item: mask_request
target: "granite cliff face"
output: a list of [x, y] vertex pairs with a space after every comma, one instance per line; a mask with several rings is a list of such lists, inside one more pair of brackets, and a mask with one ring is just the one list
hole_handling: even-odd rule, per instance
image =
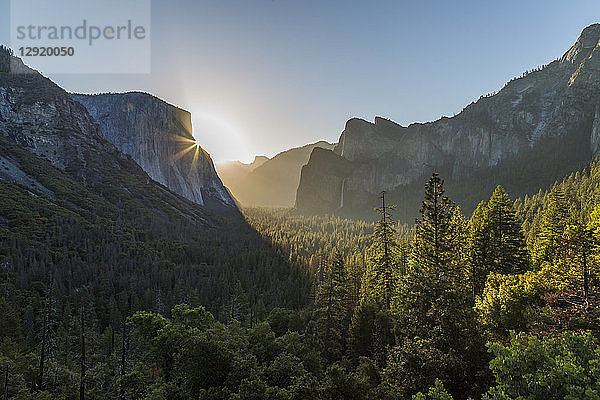
[[[37, 155], [46, 159], [61, 170], [68, 172], [78, 180], [87, 185], [92, 185], [102, 180], [102, 170], [106, 168], [120, 168], [120, 162], [126, 162], [127, 158], [101, 136], [97, 125], [82, 105], [72, 100], [67, 92], [37, 72], [23, 65], [20, 59], [11, 56], [10, 62], [13, 66], [18, 65], [18, 69], [11, 68], [12, 73], [4, 73], [0, 75], [0, 134], [29, 149]], [[133, 169], [141, 171], [138, 166], [131, 162]]]
[[[354, 169], [354, 165], [348, 160], [333, 153], [329, 150], [317, 147], [312, 152], [308, 163], [302, 168], [301, 173], [302, 190], [297, 190], [297, 203], [304, 204], [310, 202], [314, 204], [314, 208], [310, 210], [315, 213], [325, 213], [338, 210], [344, 208], [344, 196], [347, 195], [346, 184], [347, 179], [352, 173]], [[321, 173], [325, 169], [327, 173]]]
[[[502, 184], [511, 188], [514, 195], [537, 191], [547, 183], [537, 177], [553, 168], [560, 174], [567, 173], [587, 162], [600, 151], [600, 23], [586, 27], [577, 41], [561, 58], [520, 78], [511, 80], [496, 94], [482, 98], [466, 107], [462, 112], [451, 118], [445, 117], [430, 123], [417, 123], [404, 127], [382, 118], [376, 118], [373, 123], [358, 119], [348, 121], [332, 154], [312, 159], [305, 168], [320, 171], [319, 175], [302, 173], [297, 195], [296, 208], [302, 213], [335, 212], [335, 205], [326, 208], [318, 204], [321, 198], [342, 197], [340, 189], [343, 181], [345, 204], [339, 212], [350, 216], [359, 214], [358, 208], [369, 208], [370, 198], [382, 190], [396, 192], [396, 200], [404, 200], [411, 204], [399, 206], [419, 207], [405, 192], [417, 182], [420, 186], [433, 169], [438, 170], [455, 191], [464, 208], [470, 210], [483, 194], [475, 190], [471, 196], [462, 194], [467, 183], [473, 183], [473, 179], [484, 179], [491, 184]], [[334, 154], [352, 163], [353, 169], [343, 180], [338, 179], [331, 185], [333, 173], [326, 166], [335, 159]], [[542, 170], [523, 169], [519, 175], [511, 174], [508, 170], [524, 160], [534, 160]], [[560, 169], [556, 164], [557, 157], [561, 161]], [[566, 161], [564, 152], [571, 152]], [[319, 192], [312, 193], [313, 188], [320, 188]]]
[[[45, 179], [53, 179], [32, 161], [25, 167], [17, 161], [18, 157], [11, 154], [11, 148], [25, 149], [33, 155], [30, 159], [44, 159], [80, 183], [91, 193], [97, 193], [103, 198], [109, 199], [115, 206], [144, 213], [150, 218], [168, 220], [170, 215], [176, 215], [197, 223], [215, 224], [215, 219], [209, 203], [202, 207], [172, 191], [155, 181], [129, 156], [120, 151], [102, 135], [100, 127], [82, 104], [74, 100], [70, 94], [36, 71], [27, 67], [5, 48], [0, 46], [0, 137], [3, 149], [0, 155], [2, 170], [0, 180], [6, 179], [36, 190], [52, 199], [61, 199], [70, 188], [59, 184], [62, 193], [54, 193], [42, 184]], [[219, 214], [239, 216], [237, 208], [233, 206], [227, 209], [236, 211]], [[25, 171], [35, 169], [36, 174], [30, 175]], [[102, 205], [98, 203], [98, 214], [102, 214]], [[207, 162], [212, 169], [210, 158], [206, 155]], [[82, 197], [81, 202], [94, 201]], [[46, 177], [40, 181], [39, 176]]]
[[72, 94], [72, 98], [83, 105], [100, 127], [100, 134], [122, 152], [132, 157], [151, 178], [177, 193], [198, 204], [214, 210], [235, 210], [237, 206], [217, 175], [210, 155], [197, 145], [193, 136], [190, 113], [167, 103], [149, 94], [137, 92], [118, 94], [84, 95]]

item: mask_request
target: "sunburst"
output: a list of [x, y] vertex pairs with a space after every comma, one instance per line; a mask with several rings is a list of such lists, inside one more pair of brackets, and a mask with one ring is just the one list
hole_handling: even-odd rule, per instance
[[196, 170], [197, 164], [199, 157], [199, 153], [204, 151], [203, 150], [198, 141], [181, 136], [174, 135], [172, 140], [179, 142], [185, 143], [185, 147], [171, 158], [173, 163], [179, 160], [191, 151], [193, 151], [192, 160], [190, 164], [189, 173], [191, 176]]
[[180, 136], [174, 136], [173, 140], [175, 141], [182, 142], [186, 144], [186, 147], [184, 148], [173, 156], [172, 160], [173, 162], [177, 161], [184, 156], [190, 151], [196, 149], [196, 151], [199, 147], [199, 143], [197, 141]]

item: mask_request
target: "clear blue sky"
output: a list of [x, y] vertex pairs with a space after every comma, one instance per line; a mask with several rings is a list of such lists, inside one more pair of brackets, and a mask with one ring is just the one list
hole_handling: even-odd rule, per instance
[[[403, 124], [436, 119], [443, 115], [453, 115], [482, 94], [500, 89], [505, 82], [527, 70], [549, 62], [562, 55], [576, 39], [584, 27], [600, 20], [600, 0], [546, 1], [424, 1], [192, 0], [152, 0], [152, 73], [145, 75], [50, 75], [52, 79], [69, 91], [91, 92], [141, 90], [149, 92], [193, 112], [196, 137], [217, 162], [229, 159], [251, 160], [255, 154], [273, 155], [281, 150], [322, 139], [336, 142], [347, 119], [356, 116], [371, 120], [378, 114]], [[0, 24], [0, 42], [9, 43], [8, 20]], [[8, 14], [8, 0], [0, 0], [0, 16]]]

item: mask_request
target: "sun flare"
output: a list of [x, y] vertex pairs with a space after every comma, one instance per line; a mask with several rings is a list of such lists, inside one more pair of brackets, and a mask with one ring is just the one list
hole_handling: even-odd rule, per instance
[[197, 139], [191, 139], [181, 136], [175, 135], [172, 140], [184, 143], [183, 149], [177, 153], [172, 157], [172, 162], [176, 162], [178, 161], [193, 150], [192, 159], [189, 166], [189, 175], [194, 174], [197, 169], [197, 166], [199, 157], [199, 153], [204, 151]]
[[216, 157], [216, 162], [225, 161], [225, 159], [236, 159], [245, 160], [253, 157], [251, 149], [251, 145], [248, 141], [248, 136], [238, 124], [229, 116], [217, 111], [202, 110], [199, 106], [192, 112], [193, 118], [193, 134], [197, 142], [202, 144], [202, 148], [209, 152], [214, 157]]

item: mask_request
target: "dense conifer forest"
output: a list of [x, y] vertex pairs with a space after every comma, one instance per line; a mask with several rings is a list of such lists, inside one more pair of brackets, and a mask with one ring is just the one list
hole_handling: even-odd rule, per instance
[[[288, 210], [244, 209], [245, 221], [223, 221], [224, 229], [194, 226], [174, 217], [176, 224], [166, 225], [136, 212], [135, 207], [118, 207], [91, 193], [48, 165], [44, 186], [68, 192], [69, 202], [51, 202], [21, 185], [0, 180], [0, 395], [4, 399], [303, 399], [600, 399], [600, 344], [598, 337], [600, 258], [600, 160], [552, 186], [550, 190], [515, 200], [500, 186], [468, 216], [445, 195], [444, 181], [435, 171], [424, 185], [419, 216], [414, 225], [397, 224], [393, 208], [382, 193], [374, 224], [331, 217], [300, 217]], [[26, 166], [27, 153], [12, 149]]]

